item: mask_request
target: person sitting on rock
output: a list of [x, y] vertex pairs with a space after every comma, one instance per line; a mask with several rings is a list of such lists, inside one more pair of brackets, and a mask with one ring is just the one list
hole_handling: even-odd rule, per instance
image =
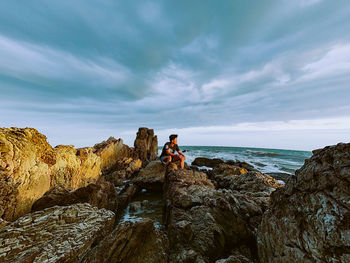
[[[182, 153], [177, 144], [177, 136], [179, 135], [173, 134], [169, 136], [169, 142], [166, 142], [162, 150], [162, 152], [160, 156], [160, 159], [163, 164], [168, 164], [171, 162], [175, 162], [179, 160], [180, 160], [180, 168], [183, 169], [184, 167], [184, 162], [186, 159], [185, 155]], [[177, 153], [179, 154], [175, 154], [175, 151], [179, 152]]]

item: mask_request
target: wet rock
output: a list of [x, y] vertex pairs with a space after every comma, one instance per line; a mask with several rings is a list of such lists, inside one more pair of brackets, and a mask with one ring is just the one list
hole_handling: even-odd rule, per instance
[[284, 182], [287, 182], [289, 179], [290, 178], [292, 177], [292, 174], [284, 173], [265, 173], [268, 175], [276, 179], [276, 180], [280, 180]]
[[258, 236], [259, 255], [262, 262], [350, 262], [350, 154], [350, 144], [339, 144], [335, 146], [329, 146], [313, 152], [313, 156], [288, 180], [285, 187], [274, 192], [271, 197], [271, 207], [264, 215], [259, 229]]
[[[176, 170], [174, 166], [169, 166], [165, 177], [164, 192], [164, 200], [165, 204], [164, 221], [168, 231], [170, 250], [170, 262], [212, 262], [221, 258], [230, 256], [232, 250], [244, 247], [242, 251], [246, 251], [243, 256], [252, 259], [257, 260], [255, 235], [264, 211], [260, 198], [248, 195], [237, 190], [225, 189], [216, 189], [212, 181], [208, 178], [206, 173], [183, 169], [184, 170]], [[239, 176], [243, 178], [244, 179], [246, 174]]]
[[259, 170], [255, 169], [253, 165], [248, 164], [248, 163], [237, 160], [236, 161], [232, 160], [227, 160], [225, 163], [229, 165], [237, 166], [243, 168], [244, 168], [248, 171], [257, 171]]
[[144, 188], [151, 191], [161, 191], [163, 186], [166, 167], [158, 160], [149, 163], [145, 168], [141, 169], [139, 173], [136, 177], [132, 179], [132, 183], [139, 186], [140, 188]]
[[154, 131], [153, 129], [149, 129], [145, 127], [142, 127], [138, 130], [136, 138], [134, 142], [134, 149], [139, 159], [143, 160], [144, 166], [148, 163], [148, 162], [156, 159], [158, 152], [158, 140], [156, 135], [154, 135]]
[[214, 263], [253, 263], [255, 262], [242, 255], [238, 254], [239, 255], [231, 255], [230, 257], [223, 259], [218, 260]]
[[136, 201], [129, 204], [130, 208], [130, 212], [136, 212], [142, 210], [147, 209], [150, 205], [148, 200], [145, 200], [141, 201]]
[[88, 204], [77, 204], [70, 206], [54, 207], [28, 214], [7, 225], [0, 230], [0, 262], [6, 263], [21, 262], [78, 262], [85, 253], [95, 244], [102, 240], [112, 230], [114, 219], [114, 213], [103, 209], [98, 209]]
[[117, 196], [117, 200], [116, 203], [117, 205], [115, 210], [117, 214], [117, 218], [119, 219], [121, 217], [122, 213], [122, 212], [128, 205], [131, 201], [134, 196], [140, 191], [140, 188], [138, 186], [131, 184], [127, 184]]
[[0, 198], [1, 207], [0, 212], [2, 218], [8, 221], [12, 221], [24, 214], [29, 212], [33, 203], [50, 189], [56, 186], [60, 186], [71, 190], [76, 189], [97, 181], [101, 174], [101, 159], [93, 153], [93, 148], [88, 148], [76, 149], [72, 146], [64, 146], [60, 145], [54, 148], [48, 143], [46, 137], [33, 128], [13, 128], [0, 128], [0, 183], [2, 186]]
[[114, 186], [109, 182], [103, 181], [96, 184], [90, 184], [86, 187], [80, 188], [74, 191], [69, 191], [62, 187], [56, 187], [52, 189], [45, 193], [42, 197], [35, 201], [32, 207], [32, 211], [36, 211], [40, 210], [57, 205], [60, 206], [64, 206], [71, 205], [77, 203], [88, 203], [98, 208], [103, 208], [108, 209], [114, 211], [116, 208], [116, 195]]
[[135, 263], [152, 263], [167, 262], [168, 241], [165, 234], [154, 226], [154, 221], [150, 219], [142, 219], [133, 223], [129, 221], [118, 224], [117, 228], [93, 249], [87, 253], [81, 263], [108, 263], [112, 262]]
[[222, 163], [224, 163], [224, 161], [220, 159], [216, 158], [212, 159], [204, 157], [198, 157], [190, 164], [198, 166], [205, 166], [213, 168], [218, 165]]

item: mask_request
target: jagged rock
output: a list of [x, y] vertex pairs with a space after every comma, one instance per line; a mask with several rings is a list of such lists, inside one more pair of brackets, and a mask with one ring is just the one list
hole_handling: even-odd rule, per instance
[[165, 234], [154, 226], [154, 221], [150, 219], [142, 219], [142, 220], [134, 222], [127, 221], [119, 224], [116, 229], [94, 248], [90, 251], [89, 251], [81, 262], [84, 263], [111, 263], [115, 262], [132, 263], [154, 263], [167, 262], [168, 241]]
[[5, 226], [9, 224], [10, 223], [0, 218], [0, 233], [1, 231]]
[[85, 187], [80, 188], [74, 191], [69, 191], [62, 187], [56, 187], [52, 189], [45, 193], [42, 197], [35, 201], [32, 207], [32, 211], [36, 211], [40, 210], [57, 205], [60, 206], [64, 206], [71, 205], [77, 203], [88, 203], [98, 208], [103, 208], [108, 209], [114, 211], [116, 207], [116, 195], [114, 186], [109, 182], [103, 182], [103, 181], [96, 184], [90, 184]]
[[116, 203], [117, 205], [115, 211], [117, 211], [117, 218], [119, 219], [122, 213], [121, 213], [128, 205], [132, 199], [140, 190], [141, 189], [137, 186], [132, 184], [128, 184], [121, 190], [122, 191], [118, 194]]
[[101, 159], [92, 152], [92, 148], [85, 148], [77, 150], [72, 146], [59, 146], [52, 148], [48, 143], [45, 136], [41, 134], [34, 128], [0, 128], [0, 180], [1, 188], [0, 203], [2, 203], [0, 211], [0, 216], [7, 221], [12, 221], [24, 214], [29, 212], [34, 201], [41, 197], [46, 192], [54, 186], [62, 186], [68, 189], [76, 189], [97, 181], [101, 174], [100, 168], [101, 164]]
[[133, 177], [138, 173], [142, 166], [142, 161], [139, 159], [134, 159], [130, 157], [129, 158], [125, 157], [117, 161], [113, 171], [108, 174], [105, 175], [106, 180], [110, 181], [111, 182], [115, 185], [119, 186], [124, 184], [124, 181]]
[[216, 158], [212, 159], [204, 157], [198, 157], [190, 164], [198, 166], [205, 166], [213, 168], [218, 165], [222, 163], [224, 163], [224, 161], [220, 159]]
[[[174, 165], [169, 165], [165, 176], [164, 193], [165, 210], [164, 219], [168, 232], [170, 251], [170, 262], [212, 262], [221, 258], [232, 255], [231, 251], [242, 246], [246, 247], [241, 251], [246, 251], [243, 256], [252, 259], [257, 260], [257, 252], [255, 235], [261, 219], [264, 209], [259, 198], [242, 193], [236, 190], [226, 189], [216, 189], [206, 173], [186, 169], [176, 170]], [[243, 182], [246, 175], [241, 175]], [[250, 180], [249, 176], [245, 179]]]
[[130, 212], [134, 212], [142, 210], [148, 208], [149, 206], [150, 205], [148, 200], [144, 200], [142, 201], [136, 201], [129, 204], [130, 208], [129, 207], [130, 211]]
[[292, 174], [284, 173], [265, 173], [268, 175], [276, 179], [276, 180], [280, 180], [284, 182], [287, 182], [289, 179], [290, 178], [292, 177]]
[[76, 149], [71, 145], [58, 145], [53, 149], [56, 155], [55, 164], [51, 168], [53, 176], [50, 183], [50, 188], [57, 186], [62, 186], [66, 188], [71, 190], [79, 188], [88, 185], [88, 184], [96, 182], [101, 174], [101, 160], [98, 156], [93, 153], [93, 148], [89, 147], [84, 148]]
[[214, 263], [253, 263], [253, 261], [242, 255], [238, 254], [239, 255], [232, 255], [229, 257], [225, 259], [218, 260]]
[[288, 180], [284, 189], [280, 189], [274, 192], [271, 197], [271, 207], [264, 215], [259, 229], [258, 236], [259, 255], [262, 262], [350, 262], [350, 148], [350, 144], [339, 144], [335, 146], [329, 146], [313, 152], [313, 156]]
[[134, 149], [137, 154], [138, 158], [142, 160], [145, 166], [149, 161], [155, 160], [157, 156], [158, 152], [158, 141], [157, 136], [154, 135], [154, 130], [143, 127], [142, 127], [138, 130], [136, 138], [134, 142]]
[[126, 158], [130, 158], [133, 154], [133, 150], [128, 146], [124, 144], [122, 139], [115, 139], [114, 137], [110, 137], [108, 140], [94, 145], [94, 153], [99, 156], [100, 156], [102, 160], [101, 167], [102, 173], [106, 174], [108, 173], [113, 169], [115, 169], [115, 167], [120, 159]]
[[132, 183], [139, 186], [140, 188], [144, 188], [151, 191], [161, 191], [163, 186], [166, 167], [158, 160], [149, 163], [145, 168], [141, 169], [139, 173], [136, 177], [132, 179]]
[[229, 165], [237, 166], [243, 168], [244, 168], [248, 171], [257, 171], [259, 170], [255, 169], [253, 165], [248, 164], [248, 163], [237, 160], [235, 161], [231, 160], [227, 160], [225, 163]]
[[28, 214], [9, 224], [0, 230], [0, 262], [6, 263], [23, 262], [78, 262], [85, 253], [91, 248], [93, 244], [97, 243], [111, 231], [114, 223], [114, 213], [103, 209], [98, 209], [88, 204], [76, 204], [71, 206], [54, 207]]

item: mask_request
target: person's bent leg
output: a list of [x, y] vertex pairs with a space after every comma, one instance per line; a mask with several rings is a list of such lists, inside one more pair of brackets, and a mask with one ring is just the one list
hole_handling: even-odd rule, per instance
[[180, 164], [181, 169], [184, 169], [184, 162], [186, 159], [186, 157], [184, 156], [180, 156], [181, 159]]

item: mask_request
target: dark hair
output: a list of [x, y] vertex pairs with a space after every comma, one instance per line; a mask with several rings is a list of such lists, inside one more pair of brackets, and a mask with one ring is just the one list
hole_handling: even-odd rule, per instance
[[173, 134], [169, 136], [169, 138], [170, 142], [176, 138], [177, 138], [178, 135], [177, 134]]

